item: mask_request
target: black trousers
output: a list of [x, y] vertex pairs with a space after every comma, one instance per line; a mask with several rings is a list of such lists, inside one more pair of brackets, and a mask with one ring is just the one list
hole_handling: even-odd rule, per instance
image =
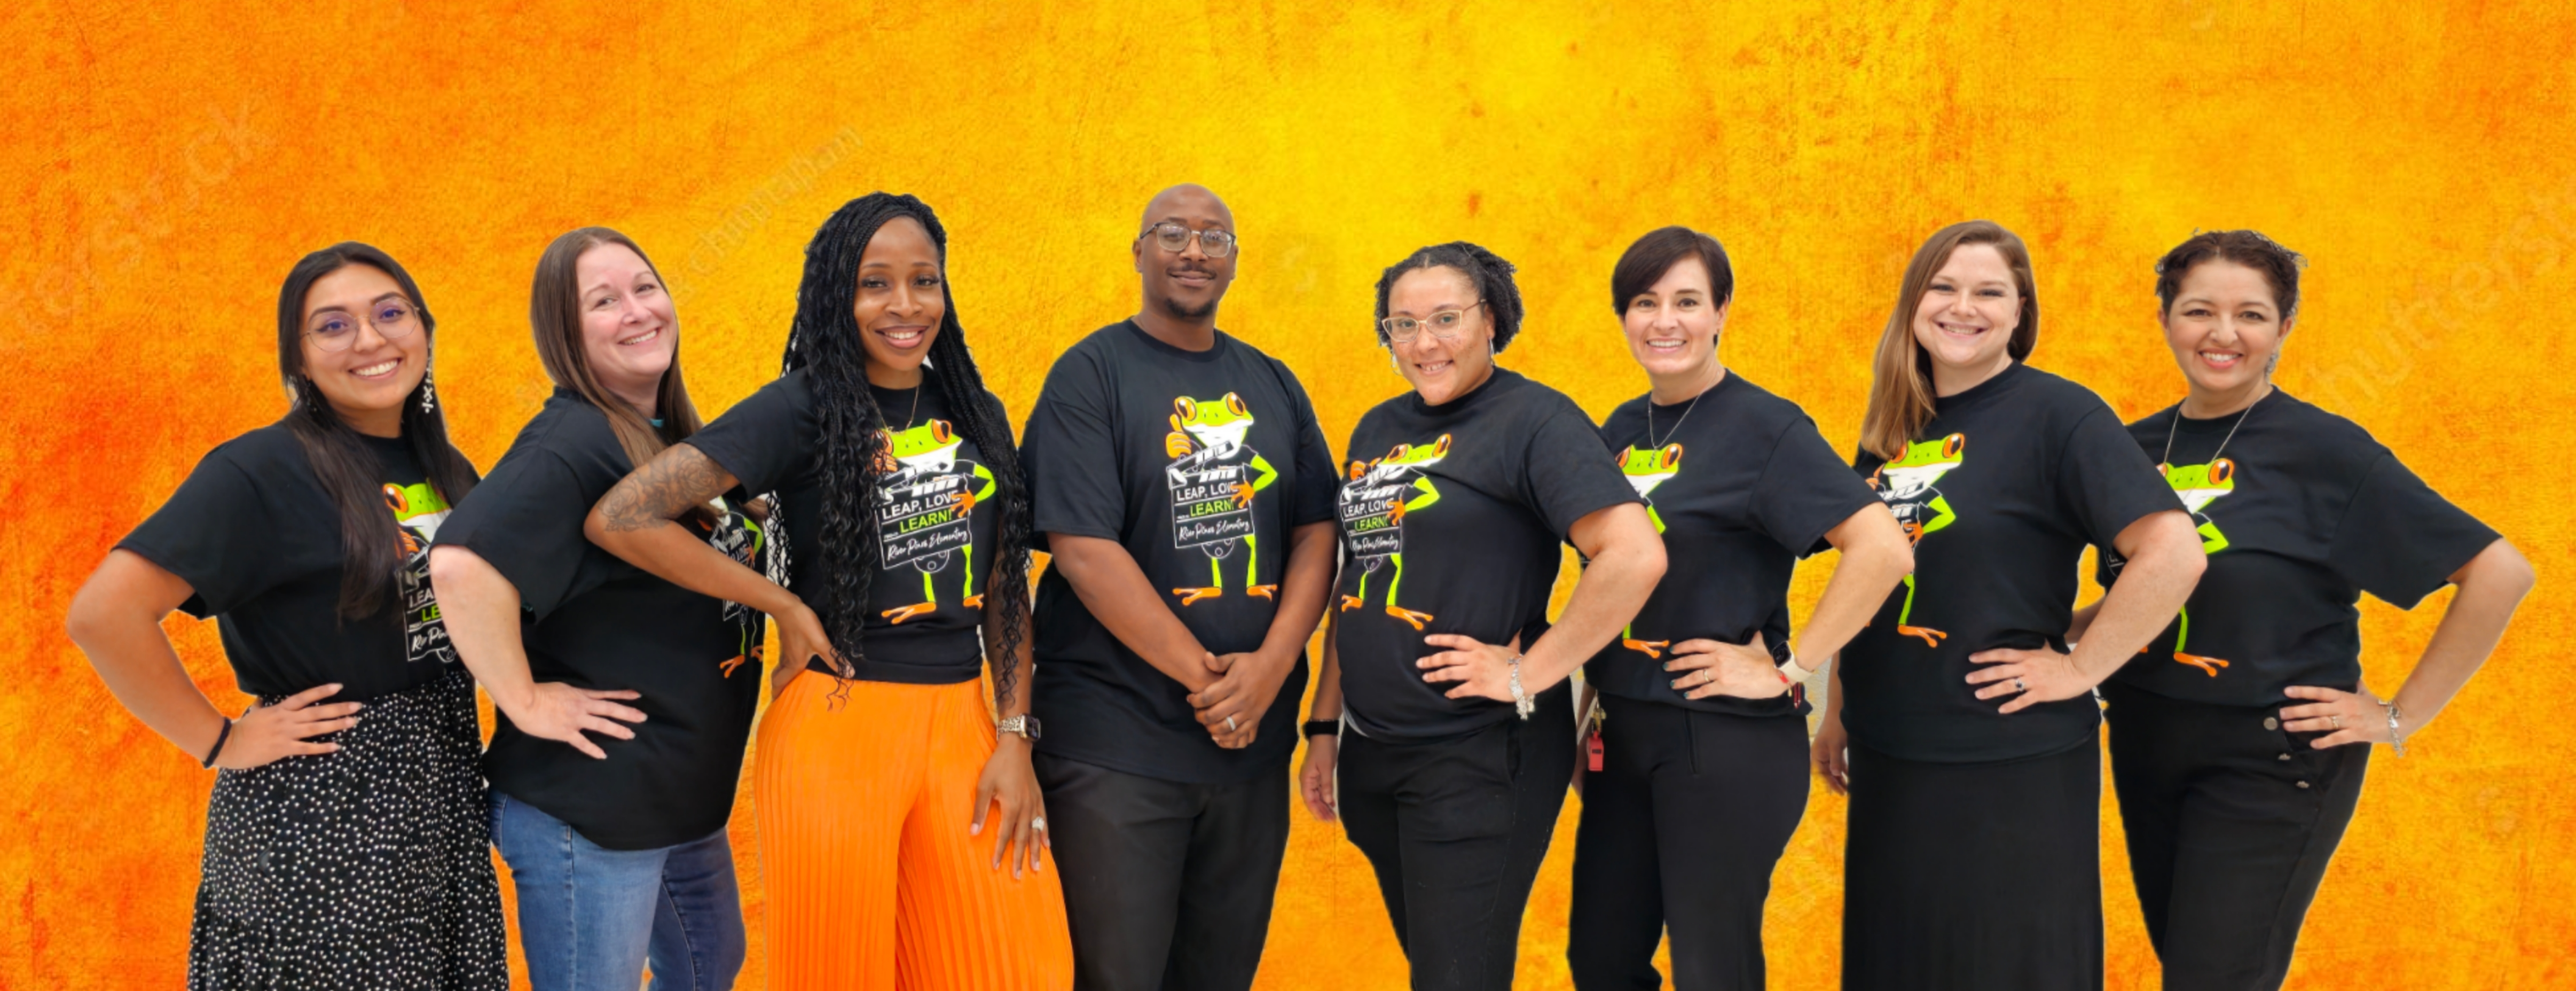
[[2366, 744], [2313, 749], [2314, 735], [2282, 730], [2278, 708], [2241, 708], [2175, 700], [2115, 683], [2103, 686], [2109, 707], [2111, 760], [2133, 873], [2149, 935], [2163, 965], [2165, 989], [2203, 991], [2280, 988], [2285, 980], [2299, 931], [2332, 856], [2356, 809], [2370, 753]]
[[1218, 785], [1184, 784], [1120, 772], [1039, 752], [1032, 762], [1046, 800], [1055, 858], [1066, 903], [1076, 973], [1075, 986], [1086, 991], [1187, 991], [1249, 989], [1258, 969], [1288, 834], [1289, 783], [1286, 764], [1245, 783]]
[[2100, 739], [2097, 734], [2065, 752], [1996, 763], [1946, 764], [1904, 760], [1854, 744], [1850, 748], [1842, 987], [1849, 991], [2100, 991], [2103, 985], [2103, 933], [2099, 876]]
[[1516, 964], [1520, 921], [1570, 784], [1575, 748], [1570, 681], [1537, 696], [1537, 711], [1527, 720], [1514, 719], [1464, 736], [1433, 742], [1376, 741], [1353, 732], [1343, 734], [1338, 767], [1339, 812], [1347, 835], [1371, 862], [1416, 990], [1510, 989]]
[[1758, 718], [1701, 712], [1661, 703], [1603, 696], [1603, 771], [1587, 775], [1576, 842], [1567, 957], [1575, 985], [1584, 991], [1660, 988], [1662, 981], [1651, 960], [1666, 927], [1670, 928], [1674, 987], [1680, 991], [1765, 988], [1762, 921], [1773, 870], [1802, 817], [1809, 789], [1808, 740], [1804, 718]]

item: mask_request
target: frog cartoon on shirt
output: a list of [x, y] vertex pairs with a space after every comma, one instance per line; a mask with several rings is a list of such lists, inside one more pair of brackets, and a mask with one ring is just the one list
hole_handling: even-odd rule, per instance
[[[2219, 458], [2206, 464], [2181, 466], [2163, 465], [2164, 476], [2192, 516], [2202, 540], [2205, 554], [2214, 555], [2230, 546], [2225, 535], [2205, 511], [2216, 501], [2234, 492], [2237, 468], [2231, 459]], [[2177, 636], [2173, 658], [2176, 662], [2198, 668], [2214, 679], [2221, 673], [2218, 669], [2230, 666], [2228, 660], [2186, 653], [2190, 620], [2187, 606], [2179, 611]]]
[[[1660, 448], [1641, 449], [1631, 446], [1617, 456], [1623, 475], [1641, 499], [1645, 500], [1650, 520], [1659, 534], [1665, 532], [1666, 526], [1650, 496], [1656, 488], [1677, 476], [1685, 448], [1679, 443], [1670, 443]], [[1621, 646], [1659, 659], [1670, 640], [1649, 641], [1636, 639], [1633, 622], [1622, 633]]]
[[996, 477], [983, 465], [957, 457], [964, 440], [946, 420], [933, 419], [902, 431], [885, 430], [886, 457], [879, 465], [878, 505], [882, 567], [911, 564], [922, 577], [923, 601], [881, 611], [895, 625], [938, 609], [936, 578], [956, 558], [963, 558], [960, 600], [968, 609], [981, 608], [983, 600], [972, 570], [972, 529], [970, 517], [976, 505], [995, 496]]
[[1245, 443], [1256, 418], [1238, 393], [1229, 392], [1219, 399], [1176, 398], [1164, 449], [1173, 460], [1166, 470], [1173, 503], [1175, 549], [1199, 549], [1210, 562], [1209, 585], [1171, 589], [1184, 607], [1225, 594], [1224, 564], [1238, 547], [1244, 550], [1242, 588], [1246, 595], [1274, 599], [1277, 585], [1260, 583], [1257, 533], [1252, 508], [1259, 492], [1272, 487], [1280, 473], [1259, 453]]
[[[1868, 481], [1897, 518], [1912, 544], [1919, 545], [1922, 539], [1951, 525], [1958, 517], [1935, 483], [1964, 463], [1964, 434], [1954, 433], [1940, 439], [1909, 443], [1903, 455], [1880, 466]], [[1897, 634], [1920, 639], [1928, 646], [1937, 647], [1947, 632], [1910, 624], [1917, 586], [1914, 574], [1905, 576], [1906, 597], [1898, 619]]]
[[1353, 461], [1339, 499], [1353, 557], [1358, 558], [1363, 568], [1356, 594], [1341, 597], [1341, 610], [1348, 611], [1365, 605], [1368, 582], [1390, 561], [1393, 573], [1386, 585], [1385, 613], [1421, 631], [1434, 615], [1401, 607], [1398, 599], [1404, 567], [1403, 520], [1437, 503], [1441, 493], [1424, 469], [1441, 462], [1452, 447], [1452, 435], [1444, 434], [1431, 444], [1396, 444], [1386, 456], [1372, 461]]

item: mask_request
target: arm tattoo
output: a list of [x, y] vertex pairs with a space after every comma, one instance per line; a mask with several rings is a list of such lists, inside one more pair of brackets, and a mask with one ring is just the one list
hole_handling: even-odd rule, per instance
[[618, 483], [603, 498], [599, 507], [606, 529], [611, 532], [641, 531], [666, 525], [731, 487], [731, 476], [692, 445], [676, 444]]

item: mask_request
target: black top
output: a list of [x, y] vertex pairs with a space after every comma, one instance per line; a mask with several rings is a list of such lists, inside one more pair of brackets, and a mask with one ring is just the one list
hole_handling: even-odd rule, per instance
[[343, 622], [337, 613], [344, 558], [339, 511], [316, 477], [302, 446], [282, 421], [226, 441], [206, 456], [163, 506], [118, 544], [185, 580], [195, 593], [179, 608], [197, 618], [215, 617], [240, 691], [256, 696], [285, 696], [336, 681], [345, 687], [328, 702], [359, 701], [418, 688], [444, 676], [455, 659], [427, 577], [426, 547], [447, 515], [448, 505], [433, 489], [404, 441], [359, 435], [378, 461], [387, 504], [397, 520], [407, 561], [399, 575], [400, 612], [375, 619]]
[[[1126, 320], [1089, 334], [1054, 364], [1026, 427], [1025, 455], [1037, 532], [1115, 540], [1124, 546], [1169, 607], [1209, 651], [1220, 654], [1255, 651], [1269, 632], [1294, 528], [1332, 518], [1333, 462], [1308, 397], [1285, 365], [1221, 331], [1209, 351], [1192, 352], [1160, 342]], [[1226, 784], [1248, 780], [1286, 761], [1298, 741], [1296, 712], [1307, 675], [1302, 655], [1262, 721], [1254, 744], [1239, 751], [1218, 748], [1195, 719], [1184, 687], [1143, 660], [1101, 625], [1058, 571], [1049, 568], [1036, 590], [1034, 711], [1046, 728], [1039, 748], [1066, 758], [1167, 781]]]
[[1804, 715], [1803, 692], [1759, 700], [1719, 696], [1691, 701], [1670, 686], [1676, 675], [1663, 669], [1670, 645], [1699, 637], [1742, 645], [1759, 631], [1777, 661], [1787, 661], [1791, 636], [1786, 596], [1797, 558], [1812, 552], [1827, 531], [1879, 500], [1873, 490], [1855, 477], [1798, 406], [1731, 372], [1697, 399], [1670, 406], [1652, 405], [1651, 394], [1623, 403], [1599, 430], [1629, 484], [1645, 499], [1666, 547], [1667, 571], [1628, 629], [1586, 664], [1586, 679], [1605, 694], [1719, 713], [1753, 716]]
[[1338, 499], [1345, 560], [1337, 590], [1335, 635], [1347, 716], [1358, 730], [1372, 739], [1428, 740], [1464, 734], [1513, 718], [1511, 703], [1480, 698], [1446, 699], [1455, 683], [1428, 684], [1416, 662], [1443, 649], [1424, 644], [1429, 634], [1454, 633], [1501, 646], [1519, 634], [1525, 651], [1546, 626], [1546, 611], [1572, 525], [1597, 509], [1642, 501], [1611, 460], [1589, 418], [1563, 393], [1498, 367], [1486, 382], [1466, 395], [1434, 407], [1412, 392], [1383, 402], [1361, 417], [1347, 449], [1353, 457]]
[[[623, 850], [654, 849], [700, 839], [723, 827], [729, 817], [743, 753], [760, 692], [762, 617], [748, 608], [690, 592], [627, 563], [585, 540], [582, 523], [593, 505], [633, 468], [604, 414], [576, 394], [559, 387], [473, 494], [462, 502], [438, 534], [438, 543], [471, 549], [516, 587], [528, 619], [522, 637], [533, 679], [592, 689], [637, 691], [642, 697], [624, 702], [647, 714], [630, 741], [592, 734], [607, 759], [593, 759], [564, 743], [528, 736], [501, 713], [483, 765], [494, 787], [563, 821], [599, 846]], [[761, 531], [729, 509], [707, 540], [746, 564], [757, 560]]]
[[[983, 668], [983, 600], [997, 548], [998, 486], [977, 445], [954, 427], [940, 389], [927, 381], [913, 390], [870, 389], [888, 427], [888, 451], [898, 467], [878, 475], [879, 570], [871, 577], [861, 661], [852, 656], [861, 680], [922, 684], [951, 684], [977, 679]], [[804, 368], [776, 379], [686, 440], [736, 477], [745, 493], [776, 492], [775, 522], [782, 524], [789, 561], [787, 587], [818, 612], [826, 612], [829, 592], [821, 541], [824, 488], [816, 402]], [[994, 423], [1009, 422], [999, 399], [987, 393], [985, 415]]]
[[2089, 389], [2017, 362], [1977, 387], [1936, 400], [1936, 415], [1903, 457], [1891, 462], [1864, 452], [1854, 461], [1915, 540], [1915, 570], [1842, 652], [1843, 720], [1854, 742], [1902, 759], [1931, 762], [1993, 762], [2054, 753], [2084, 743], [2096, 732], [2100, 708], [2091, 695], [2035, 705], [2008, 716], [1997, 712], [2010, 696], [1981, 701], [1965, 678], [1975, 668], [1969, 655], [1994, 648], [2063, 650], [2078, 588], [2078, 565], [2086, 545], [2108, 548], [2124, 528], [2147, 515], [2181, 507], [2106, 404]]
[[[2172, 460], [2164, 476], [2195, 516], [2209, 565], [2176, 623], [2114, 677], [2126, 684], [2177, 699], [2229, 705], [2281, 705], [2290, 684], [2352, 689], [2361, 679], [2357, 599], [2364, 590], [2400, 608], [2410, 608], [2499, 537], [2495, 531], [2442, 498], [2358, 425], [2276, 389], [2243, 413], [2202, 420], [2182, 418], [2174, 406], [2130, 425], [2130, 432], [2149, 459], [2163, 459], [2170, 431]], [[2114, 581], [2122, 561], [2105, 554], [2102, 581]]]

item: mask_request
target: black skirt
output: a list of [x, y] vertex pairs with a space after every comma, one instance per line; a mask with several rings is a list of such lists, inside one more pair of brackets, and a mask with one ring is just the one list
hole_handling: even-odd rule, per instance
[[1875, 989], [1987, 991], [2099, 991], [2103, 983], [2103, 933], [2099, 855], [2100, 737], [2060, 753], [1999, 763], [1955, 764], [1914, 762], [1851, 746], [1842, 985], [1846, 990]]
[[188, 985], [191, 989], [507, 989], [506, 936], [489, 848], [485, 785], [478, 766], [480, 744], [473, 682], [461, 666], [436, 683], [368, 701], [355, 728], [314, 739], [343, 746], [335, 753], [287, 758], [252, 770], [220, 772], [208, 808], [202, 872], [191, 939]]

